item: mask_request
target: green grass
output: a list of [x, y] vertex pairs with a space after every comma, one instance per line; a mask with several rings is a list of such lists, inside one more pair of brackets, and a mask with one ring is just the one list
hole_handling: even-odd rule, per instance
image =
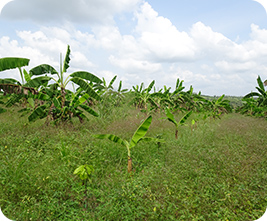
[[[160, 119], [162, 115], [158, 114], [153, 116], [152, 124], [147, 135], [153, 137], [159, 135], [167, 141], [159, 146], [153, 143], [140, 143], [132, 149], [133, 172], [130, 176], [127, 172], [127, 152], [126, 148], [106, 140], [95, 139], [91, 135], [95, 133], [112, 133], [128, 140], [140, 124], [145, 115], [135, 110], [119, 109], [99, 119], [91, 117], [89, 121], [82, 124], [75, 120], [73, 125], [45, 126], [43, 120], [32, 123], [27, 123], [27, 116], [20, 118], [15, 107], [0, 115], [0, 206], [3, 213], [9, 218], [15, 220], [150, 220], [255, 220], [261, 217], [267, 208], [267, 156], [266, 152], [267, 140], [267, 121], [235, 114], [224, 115], [221, 120], [211, 120], [199, 121], [193, 132], [190, 127], [182, 126], [179, 131], [179, 138], [175, 140], [175, 127], [169, 121]], [[72, 174], [78, 166], [88, 163], [95, 168], [87, 197], [84, 193], [85, 189], [78, 177]]]

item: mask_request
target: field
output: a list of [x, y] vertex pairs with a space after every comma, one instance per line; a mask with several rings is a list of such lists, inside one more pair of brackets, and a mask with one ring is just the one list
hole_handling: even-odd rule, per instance
[[[133, 169], [132, 173], [127, 173], [127, 149], [122, 145], [106, 140], [96, 139], [92, 134], [111, 133], [129, 140], [140, 124], [147, 117], [144, 113], [126, 105], [114, 109], [109, 109], [107, 114], [97, 118], [88, 115], [89, 120], [81, 123], [75, 118], [73, 124], [45, 125], [45, 119], [29, 123], [26, 115], [22, 117], [17, 113], [17, 107], [8, 108], [7, 112], [0, 114], [0, 206], [3, 213], [9, 218], [15, 220], [172, 220], [255, 220], [261, 217], [267, 208], [267, 156], [266, 152], [267, 140], [267, 121], [262, 118], [256, 118], [233, 113], [224, 115], [219, 119], [208, 118], [204, 120], [200, 120], [194, 125], [183, 126], [179, 128], [178, 139], [175, 139], [175, 126], [166, 119], [162, 119], [165, 115], [161, 113], [152, 113], [153, 120], [146, 136], [162, 138], [166, 141], [161, 143], [151, 142], [140, 142], [131, 151]], [[87, 185], [77, 175], [73, 174], [75, 169], [84, 164], [92, 165], [94, 170]], [[176, 113], [174, 118], [178, 119], [182, 117], [181, 113]], [[195, 118], [198, 113], [193, 113], [189, 120]]]

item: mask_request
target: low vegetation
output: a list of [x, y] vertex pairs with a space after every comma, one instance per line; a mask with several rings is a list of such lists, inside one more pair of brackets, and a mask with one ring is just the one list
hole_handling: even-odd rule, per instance
[[[153, 80], [146, 89], [143, 84], [134, 86], [132, 90], [123, 89], [121, 80], [116, 91], [113, 86], [116, 76], [107, 84], [106, 80], [84, 71], [75, 72], [63, 80], [63, 74], [68, 70], [70, 59], [70, 47], [58, 73], [51, 65], [44, 64], [27, 71], [21, 68], [28, 65], [29, 59], [13, 58], [0, 59], [0, 71], [18, 68], [21, 78], [21, 82], [14, 79], [0, 79], [0, 206], [3, 213], [12, 220], [235, 220], [256, 220], [262, 216], [267, 206], [267, 172], [266, 135], [267, 125], [266, 92], [264, 83], [258, 76], [256, 90], [240, 99], [221, 96], [212, 98], [193, 92], [192, 85], [188, 91], [184, 91], [183, 81], [177, 79], [174, 90], [167, 86], [157, 91]], [[70, 80], [76, 85], [75, 91], [68, 90], [67, 85]]]

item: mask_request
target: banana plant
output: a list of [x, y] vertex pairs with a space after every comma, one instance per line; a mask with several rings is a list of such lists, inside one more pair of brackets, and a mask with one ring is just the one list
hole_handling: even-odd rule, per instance
[[142, 90], [144, 84], [142, 83], [140, 87], [140, 89], [138, 85], [135, 87], [133, 86], [135, 96], [134, 101], [135, 106], [141, 109], [143, 109], [143, 107], [146, 112], [147, 110], [147, 105], [149, 102], [152, 106], [156, 107], [160, 106], [156, 103], [155, 98], [161, 93], [150, 93], [155, 83], [154, 79], [149, 85], [148, 88], [146, 88]]
[[[91, 99], [100, 100], [101, 98], [98, 93], [94, 90], [92, 86], [93, 82], [96, 83], [100, 83], [103, 81], [96, 76], [88, 72], [82, 71], [78, 71], [71, 74], [64, 79], [64, 75], [69, 67], [70, 57], [70, 47], [68, 44], [67, 50], [63, 64], [60, 65], [60, 72], [58, 72], [51, 66], [47, 64], [43, 64], [36, 67], [30, 70], [30, 76], [37, 75], [37, 76], [50, 74], [55, 83], [49, 85], [43, 89], [43, 93], [47, 94], [51, 98], [46, 103], [36, 108], [29, 117], [29, 121], [33, 121], [39, 118], [41, 119], [45, 117], [54, 121], [62, 120], [63, 121], [69, 120], [73, 117], [78, 117], [81, 123], [86, 117], [80, 109], [78, 109], [79, 107], [83, 109], [90, 114], [94, 116], [99, 116], [96, 112], [88, 106], [83, 104], [86, 100]], [[66, 89], [67, 85], [71, 81], [79, 86], [81, 88], [75, 93], [72, 92]], [[57, 80], [52, 76], [57, 75]]]
[[244, 99], [250, 98], [253, 97], [257, 97], [258, 106], [260, 107], [265, 106], [267, 105], [267, 90], [265, 90], [264, 85], [266, 86], [267, 84], [267, 80], [263, 83], [260, 77], [259, 75], [257, 79], [258, 87], [255, 88], [259, 91], [257, 92], [252, 92], [248, 94], [245, 97], [244, 95]]
[[158, 138], [145, 137], [146, 134], [149, 128], [152, 121], [152, 116], [148, 116], [144, 121], [138, 128], [133, 135], [129, 142], [128, 141], [117, 136], [112, 134], [104, 134], [92, 135], [95, 137], [99, 139], [108, 139], [111, 141], [115, 142], [115, 143], [124, 145], [127, 149], [128, 157], [128, 172], [130, 173], [132, 170], [132, 166], [131, 149], [137, 145], [137, 143], [143, 140], [148, 142], [151, 141], [160, 142], [164, 142], [164, 140], [156, 139]]
[[19, 70], [22, 82], [22, 84], [24, 84], [24, 80], [22, 70], [21, 68], [25, 66], [28, 66], [29, 64], [30, 59], [25, 58], [11, 57], [0, 58], [0, 72], [3, 71], [7, 70], [14, 69], [18, 68]]
[[223, 98], [226, 96], [223, 93], [223, 95], [216, 100], [216, 99], [209, 101], [207, 99], [208, 105], [208, 106], [212, 112], [213, 113], [211, 113], [214, 119], [216, 118], [220, 118], [220, 115], [226, 113], [228, 113], [232, 111], [232, 109], [230, 105], [230, 101]]
[[173, 114], [172, 114], [168, 108], [166, 108], [165, 113], [168, 120], [174, 124], [176, 128], [175, 133], [175, 138], [178, 139], [178, 130], [180, 126], [184, 125], [184, 124], [188, 118], [189, 118], [192, 113], [192, 111], [190, 111], [183, 116], [178, 123], [177, 121], [176, 121]]
[[23, 98], [23, 107], [26, 104], [28, 99], [34, 97], [43, 97], [43, 95], [40, 95], [39, 92], [40, 87], [47, 85], [49, 81], [51, 78], [46, 76], [42, 76], [34, 78], [32, 78], [32, 75], [28, 73], [24, 68], [22, 72], [21, 67], [26, 66], [29, 64], [29, 59], [23, 58], [16, 58], [12, 57], [14, 58], [4, 58], [0, 59], [0, 71], [18, 68], [21, 76], [21, 82], [15, 79], [10, 78], [0, 79], [0, 91], [2, 90], [4, 92], [3, 95], [10, 94], [10, 96], [8, 100], [5, 105], [9, 107], [22, 100]]
[[85, 165], [80, 165], [77, 169], [76, 167], [75, 171], [72, 173], [78, 176], [80, 177], [78, 178], [80, 178], [82, 182], [85, 187], [85, 191], [84, 193], [86, 198], [87, 196], [88, 182], [92, 183], [92, 174], [94, 173], [94, 169], [92, 165], [84, 164]]

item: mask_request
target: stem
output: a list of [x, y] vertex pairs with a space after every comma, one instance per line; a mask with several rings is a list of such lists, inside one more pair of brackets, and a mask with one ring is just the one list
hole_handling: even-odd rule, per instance
[[175, 138], [178, 139], [178, 129], [176, 129], [175, 134]]
[[130, 156], [128, 156], [128, 173], [131, 173], [132, 169], [132, 160]]
[[24, 78], [22, 72], [21, 67], [19, 67], [19, 71], [21, 76], [22, 81], [22, 85], [24, 85]]

